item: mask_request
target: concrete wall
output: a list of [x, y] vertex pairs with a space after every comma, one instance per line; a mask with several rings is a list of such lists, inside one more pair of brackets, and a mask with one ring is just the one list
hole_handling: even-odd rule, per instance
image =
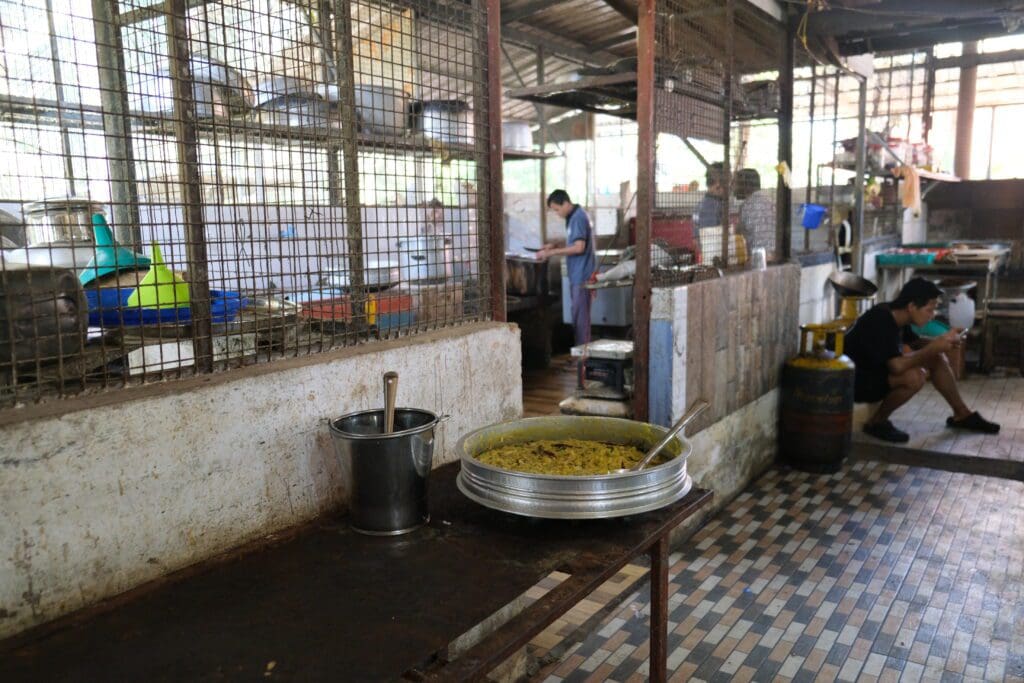
[[434, 466], [453, 459], [456, 439], [471, 429], [522, 414], [518, 329], [511, 325], [483, 323], [244, 370], [203, 383], [189, 381], [122, 392], [133, 400], [0, 426], [0, 549], [0, 638], [65, 614], [231, 548], [345, 505], [347, 498], [343, 472], [333, 452], [326, 420], [348, 412], [381, 406], [381, 373], [392, 368], [400, 373], [398, 404], [452, 415], [451, 420], [439, 427]]
[[688, 465], [697, 485], [715, 490], [716, 508], [723, 505], [774, 460], [776, 449], [777, 423], [777, 390], [782, 364], [796, 352], [800, 268], [792, 263], [757, 271], [748, 271], [683, 287], [654, 289], [652, 303], [650, 410], [651, 422], [670, 425], [698, 398], [706, 399], [713, 405], [689, 430], [695, 448]]

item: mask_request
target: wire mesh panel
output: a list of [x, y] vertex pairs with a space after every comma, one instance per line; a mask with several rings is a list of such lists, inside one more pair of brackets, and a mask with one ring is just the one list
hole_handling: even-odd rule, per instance
[[435, 328], [489, 316], [489, 139], [485, 4], [338, 2], [132, 0], [0, 0], [0, 147], [10, 161], [0, 169], [0, 220], [4, 238], [0, 319], [0, 406], [50, 395], [206, 372]]
[[741, 81], [736, 63], [736, 31], [744, 31], [749, 62], [774, 67], [772, 53], [760, 50], [754, 36], [772, 32], [764, 27], [739, 27], [733, 3], [708, 0], [666, 0], [659, 2], [655, 22], [655, 115], [657, 184], [652, 225], [652, 241], [668, 241], [671, 264], [665, 267], [652, 259], [652, 279], [657, 285], [694, 279], [693, 264], [721, 268], [745, 265], [753, 248], [761, 247], [774, 252], [774, 182], [761, 183], [759, 171], [742, 168], [747, 146], [738, 121], [775, 116], [777, 109], [777, 89], [765, 81]]
[[[856, 149], [858, 130], [859, 77], [834, 67], [816, 65], [796, 70], [794, 87], [794, 157], [793, 172], [794, 192], [793, 243], [796, 251], [820, 251], [838, 246], [843, 251], [849, 246], [850, 225], [854, 222]], [[899, 233], [902, 221], [901, 182], [894, 177], [893, 170], [906, 164], [935, 171], [937, 160], [930, 145], [924, 140], [923, 119], [927, 74], [925, 54], [909, 53], [875, 58], [875, 73], [868, 79], [866, 117], [864, 239]], [[824, 207], [819, 221], [816, 214], [809, 215], [804, 205]]]

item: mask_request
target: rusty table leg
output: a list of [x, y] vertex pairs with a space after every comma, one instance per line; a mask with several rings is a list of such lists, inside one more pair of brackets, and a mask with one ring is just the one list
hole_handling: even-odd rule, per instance
[[660, 537], [652, 546], [650, 552], [651, 568], [650, 572], [651, 594], [651, 608], [650, 631], [651, 643], [649, 659], [649, 680], [656, 683], [667, 681], [667, 648], [668, 592], [668, 533]]

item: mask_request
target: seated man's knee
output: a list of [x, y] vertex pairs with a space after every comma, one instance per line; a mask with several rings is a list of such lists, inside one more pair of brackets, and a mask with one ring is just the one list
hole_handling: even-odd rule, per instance
[[913, 368], [889, 380], [891, 384], [894, 388], [900, 388], [914, 392], [920, 391], [924, 386], [927, 380], [927, 374], [923, 368]]

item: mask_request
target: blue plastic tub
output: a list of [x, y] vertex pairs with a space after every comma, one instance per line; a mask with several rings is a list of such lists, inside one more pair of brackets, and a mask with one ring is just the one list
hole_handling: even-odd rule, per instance
[[827, 207], [820, 205], [807, 203], [802, 205], [802, 210], [803, 214], [802, 221], [802, 227], [809, 229], [817, 229], [821, 224], [827, 210]]
[[[147, 308], [127, 306], [127, 301], [135, 288], [85, 288], [85, 292], [89, 311], [89, 325], [110, 327], [161, 324], [183, 324], [191, 321], [190, 308], [186, 306], [171, 308]], [[234, 319], [245, 302], [238, 292], [211, 290], [211, 318], [214, 323], [229, 322]]]
[[389, 331], [412, 326], [416, 320], [415, 312], [411, 311], [403, 311], [401, 312], [378, 314], [376, 317], [376, 325], [380, 331]]

